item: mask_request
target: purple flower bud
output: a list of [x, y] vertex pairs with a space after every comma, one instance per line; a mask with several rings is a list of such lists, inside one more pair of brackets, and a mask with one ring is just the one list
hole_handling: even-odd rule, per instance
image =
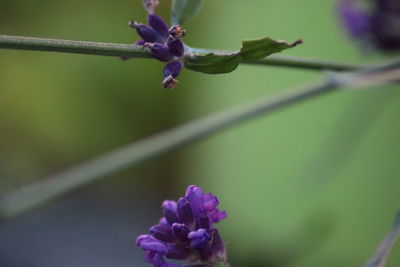
[[368, 13], [364, 10], [362, 8], [355, 0], [340, 0], [338, 4], [337, 8], [342, 20], [344, 26], [351, 36], [355, 37], [359, 37], [364, 35], [369, 32], [370, 24], [370, 17]]
[[170, 225], [166, 219], [167, 218], [163, 217], [159, 220], [159, 224], [167, 226], [171, 226]]
[[155, 42], [162, 43], [164, 42], [164, 40], [162, 36], [155, 30], [149, 26], [135, 22], [129, 22], [129, 26], [136, 29], [137, 32], [140, 37], [146, 42], [155, 43]]
[[168, 242], [172, 242], [176, 240], [176, 239], [172, 230], [170, 226], [163, 225], [159, 224], [161, 225], [156, 225], [150, 228], [149, 232], [156, 238], [161, 241]]
[[146, 42], [143, 40], [139, 40], [135, 42], [135, 45], [144, 45]]
[[189, 186], [186, 192], [185, 196], [189, 203], [192, 209], [194, 216], [201, 217], [207, 216], [214, 222], [218, 222], [223, 219], [227, 216], [226, 212], [222, 212], [217, 209], [219, 203], [217, 198], [210, 193], [208, 194], [204, 194], [200, 187], [194, 186]]
[[210, 223], [210, 218], [207, 216], [203, 216], [205, 217], [198, 217], [196, 222], [196, 226], [197, 230], [199, 228], [210, 229], [211, 221]]
[[227, 216], [227, 215], [226, 211], [219, 211], [218, 209], [214, 209], [210, 211], [209, 211], [208, 215], [212, 221], [212, 222], [216, 223], [226, 218]]
[[173, 56], [167, 46], [164, 45], [159, 43], [145, 43], [145, 46], [149, 47], [151, 51], [152, 56], [157, 59], [164, 62], [167, 62], [171, 60]]
[[367, 5], [362, 5], [363, 1], [351, 0], [339, 0], [338, 5], [338, 11], [341, 16], [342, 22], [344, 26], [351, 36], [356, 38], [362, 42], [362, 47], [374, 47], [386, 51], [400, 50], [400, 1], [396, 0], [375, 0], [367, 7]]
[[190, 232], [189, 228], [188, 228], [183, 224], [175, 223], [172, 225], [172, 229], [174, 234], [179, 240], [183, 242], [187, 242], [189, 241], [188, 236]]
[[185, 198], [181, 198], [178, 200], [178, 204], [177, 209], [180, 220], [185, 224], [190, 225], [194, 223], [194, 219], [192, 211], [190, 206], [188, 202]]
[[169, 245], [167, 250], [166, 257], [171, 259], [175, 259], [182, 260], [188, 258], [192, 252], [191, 249], [182, 246], [176, 245]]
[[137, 238], [136, 243], [139, 246], [144, 250], [149, 251], [153, 251], [161, 253], [165, 253], [167, 251], [167, 247], [161, 242], [152, 236], [148, 235], [142, 235]]
[[182, 64], [179, 62], [175, 61], [168, 64], [164, 67], [164, 71], [163, 72], [165, 77], [162, 83], [163, 87], [166, 88], [175, 88], [175, 87], [178, 82], [175, 78], [178, 76], [182, 67]]
[[155, 266], [162, 266], [165, 262], [164, 258], [162, 253], [154, 252], [156, 251], [146, 251], [145, 254], [145, 260], [150, 263], [151, 263]]
[[169, 49], [172, 54], [178, 57], [179, 57], [183, 56], [184, 52], [184, 47], [183, 42], [179, 39], [175, 39], [171, 37], [169, 39], [168, 37], [167, 44]]
[[213, 229], [211, 233], [212, 233], [212, 243], [211, 245], [214, 252], [222, 252], [222, 254], [225, 250], [225, 247], [223, 242], [217, 230], [215, 229]]
[[163, 209], [163, 212], [164, 216], [168, 222], [168, 223], [172, 225], [174, 223], [179, 222], [178, 216], [177, 213], [177, 203], [174, 201], [165, 200], [162, 205]]
[[208, 234], [206, 229], [201, 228], [196, 231], [193, 231], [189, 233], [188, 237], [191, 241], [191, 247], [195, 249], [202, 248], [208, 246], [211, 239], [210, 235]]
[[148, 15], [148, 22], [151, 27], [156, 31], [166, 40], [169, 36], [169, 29], [165, 21], [160, 17], [156, 15], [152, 14]]
[[182, 64], [180, 62], [174, 61], [176, 62], [172, 62], [166, 65], [163, 72], [164, 72], [164, 77], [173, 76], [171, 77], [176, 78], [179, 74], [182, 67]]
[[[217, 264], [226, 262], [225, 246], [218, 232], [214, 227], [212, 217], [214, 213], [220, 216], [227, 213], [219, 212], [216, 208], [218, 201], [212, 194], [204, 194], [200, 187], [192, 186], [188, 188], [186, 197], [192, 198], [194, 193], [200, 199], [198, 203], [200, 210], [205, 210], [202, 215], [194, 214], [192, 205], [187, 198], [180, 198], [177, 202], [168, 200], [163, 202], [162, 206], [165, 217], [161, 219], [159, 224], [151, 227], [150, 232], [153, 235], [142, 235], [138, 237], [136, 243], [145, 251], [145, 260], [150, 263], [155, 267], [211, 267]], [[190, 265], [179, 265], [167, 262], [165, 258], [180, 260], [187, 260]], [[169, 73], [168, 73], [171, 78], [173, 73]], [[190, 220], [191, 224], [187, 224]], [[194, 225], [193, 221], [197, 222]]]

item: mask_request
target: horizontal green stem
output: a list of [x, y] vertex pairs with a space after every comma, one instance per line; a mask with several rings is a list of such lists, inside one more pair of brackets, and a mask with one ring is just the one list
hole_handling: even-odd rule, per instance
[[11, 49], [31, 50], [55, 52], [59, 52], [83, 54], [93, 55], [116, 56], [124, 57], [125, 56], [141, 58], [151, 58], [149, 51], [141, 46], [126, 44], [103, 43], [99, 42], [76, 41], [57, 39], [16, 36], [0, 35], [0, 48]]
[[[0, 35], [0, 49], [10, 49], [33, 50], [71, 53], [108, 56], [146, 58], [151, 58], [151, 55], [148, 49], [140, 46], [129, 44], [103, 43], [97, 42], [75, 41], [67, 40], [29, 37], [2, 35]], [[346, 71], [358, 69], [360, 67], [356, 65], [312, 59], [274, 55], [267, 58], [259, 60], [246, 61], [242, 63], [249, 64], [275, 66], [298, 68], [313, 70], [325, 70]], [[197, 50], [204, 54], [214, 52], [214, 50], [201, 49]], [[218, 53], [228, 54], [232, 53], [229, 51], [218, 51]]]

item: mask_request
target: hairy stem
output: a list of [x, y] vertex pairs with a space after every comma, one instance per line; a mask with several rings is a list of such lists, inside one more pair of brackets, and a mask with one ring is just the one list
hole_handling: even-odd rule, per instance
[[[123, 57], [148, 58], [152, 58], [152, 57], [148, 49], [140, 46], [129, 44], [103, 43], [97, 42], [75, 41], [67, 40], [16, 36], [0, 35], [0, 49], [16, 49], [27, 50], [46, 51], [96, 55]], [[358, 69], [360, 67], [356, 65], [342, 63], [303, 58], [284, 56], [278, 56], [274, 55], [267, 58], [259, 60], [246, 61], [242, 63], [249, 64], [275, 66], [298, 68], [313, 70], [324, 70], [347, 71]], [[213, 52], [215, 50], [200, 49], [196, 49], [196, 53], [198, 51], [202, 54]], [[230, 54], [232, 52], [226, 51], [217, 51], [220, 53]]]

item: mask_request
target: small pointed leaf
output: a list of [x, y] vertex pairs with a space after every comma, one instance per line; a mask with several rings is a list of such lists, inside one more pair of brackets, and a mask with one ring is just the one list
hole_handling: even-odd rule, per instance
[[236, 69], [240, 62], [244, 60], [256, 60], [264, 58], [272, 54], [277, 53], [302, 43], [301, 39], [290, 44], [284, 41], [278, 41], [267, 37], [265, 38], [254, 40], [246, 40], [242, 42], [242, 47], [239, 52], [234, 52], [231, 54], [227, 54], [209, 53], [205, 55], [189, 54], [185, 59], [185, 67], [192, 70], [205, 73], [212, 74], [226, 73], [231, 72]]
[[193, 17], [197, 15], [201, 8], [203, 0], [173, 0], [172, 4], [171, 13], [172, 24], [175, 25], [182, 25], [187, 21]]

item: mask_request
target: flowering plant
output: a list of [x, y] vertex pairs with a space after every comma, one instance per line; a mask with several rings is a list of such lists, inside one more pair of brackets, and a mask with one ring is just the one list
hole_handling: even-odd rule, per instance
[[145, 260], [157, 267], [177, 267], [182, 266], [165, 261], [165, 258], [188, 261], [190, 267], [223, 265], [227, 264], [226, 251], [224, 243], [214, 225], [227, 217], [227, 213], [218, 209], [218, 199], [210, 193], [205, 194], [200, 187], [192, 185], [187, 188], [185, 196], [176, 201], [167, 200], [162, 203], [163, 216], [158, 224], [150, 228], [150, 234], [140, 235], [135, 242], [145, 251]]
[[[149, 49], [153, 57], [158, 60], [167, 63], [163, 71], [164, 78], [161, 85], [165, 88], [175, 88], [178, 82], [176, 78], [179, 74], [183, 66], [189, 69], [200, 72], [211, 74], [225, 73], [233, 71], [241, 61], [262, 59], [270, 55], [295, 46], [302, 43], [301, 39], [291, 43], [275, 40], [268, 37], [260, 39], [243, 41], [243, 45], [240, 51], [223, 54], [217, 52], [204, 55], [197, 53], [202, 49], [193, 48], [183, 43], [181, 39], [185, 36], [186, 32], [179, 23], [182, 23], [198, 13], [202, 0], [195, 0], [173, 1], [172, 8], [172, 16], [173, 26], [169, 28], [166, 22], [160, 17], [154, 14], [155, 10], [159, 3], [157, 0], [143, 0], [144, 6], [148, 14], [148, 25], [130, 21], [129, 26], [137, 30], [137, 34], [142, 38], [135, 43]], [[127, 59], [127, 57], [122, 57], [122, 59]]]
[[358, 0], [339, 0], [338, 5], [338, 10], [343, 24], [348, 33], [354, 38], [364, 45], [385, 51], [391, 51], [400, 50], [400, 1], [396, 0], [378, 0], [370, 1], [366, 3]]

